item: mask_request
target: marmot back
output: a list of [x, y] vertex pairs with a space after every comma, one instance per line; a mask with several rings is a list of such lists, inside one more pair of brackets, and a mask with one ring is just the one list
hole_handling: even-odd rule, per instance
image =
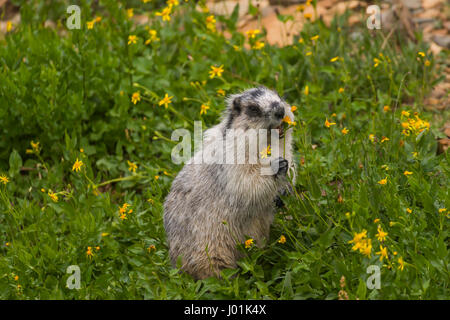
[[[236, 268], [236, 261], [242, 256], [235, 244], [244, 242], [248, 237], [254, 239], [257, 245], [261, 245], [264, 239], [268, 238], [275, 211], [275, 198], [288, 187], [287, 173], [289, 168], [293, 178], [294, 171], [291, 146], [292, 142], [291, 129], [282, 131], [283, 120], [287, 115], [294, 122], [294, 117], [288, 104], [280, 98], [277, 93], [264, 87], [260, 87], [247, 90], [240, 94], [232, 95], [227, 99], [228, 105], [219, 124], [205, 132], [202, 150], [197, 151], [176, 177], [164, 205], [164, 224], [167, 236], [171, 261], [174, 266], [179, 256], [182, 260], [182, 269], [197, 279], [201, 279], [212, 276], [217, 276], [222, 268]], [[278, 157], [268, 157], [270, 174], [263, 174], [264, 167], [261, 161], [261, 150], [255, 152], [251, 145], [261, 143], [262, 136], [249, 135], [250, 132], [261, 132], [260, 128], [269, 130], [267, 139], [271, 146], [279, 145], [275, 153], [272, 147], [272, 155], [282, 155]], [[244, 162], [236, 160], [242, 150], [237, 150], [232, 162], [203, 162], [205, 154], [213, 155], [226, 154], [233, 152], [241, 139], [244, 139]], [[270, 134], [272, 128], [283, 134], [275, 142]], [[229, 132], [240, 132], [229, 139]], [[222, 138], [226, 141], [219, 143], [217, 137]], [[258, 158], [256, 163], [250, 160]]]

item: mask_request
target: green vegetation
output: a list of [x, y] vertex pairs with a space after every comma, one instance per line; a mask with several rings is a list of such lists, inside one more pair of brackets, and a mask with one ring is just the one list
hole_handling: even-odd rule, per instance
[[[381, 31], [353, 30], [347, 25], [347, 15], [337, 17], [329, 28], [319, 20], [307, 23], [293, 44], [280, 48], [266, 43], [264, 29], [252, 38], [236, 30], [237, 9], [228, 18], [197, 10], [191, 1], [172, 6], [168, 22], [154, 12], [162, 12], [167, 4], [117, 1], [81, 1], [81, 30], [66, 29], [65, 1], [49, 8], [30, 1], [21, 5], [21, 20], [0, 41], [0, 299], [308, 299], [338, 299], [341, 277], [345, 276], [345, 293], [351, 299], [448, 299], [450, 282], [449, 235], [449, 153], [436, 155], [436, 141], [441, 123], [423, 109], [423, 97], [439, 79], [439, 70], [425, 43], [412, 44], [397, 34], [385, 42]], [[170, 140], [172, 131], [181, 127], [193, 131], [193, 120], [202, 120], [205, 129], [217, 123], [224, 108], [224, 94], [230, 94], [261, 84], [277, 90], [289, 103], [296, 106], [295, 149], [298, 170], [295, 194], [283, 198], [286, 207], [276, 216], [266, 248], [249, 247], [239, 269], [223, 271], [223, 279], [194, 280], [170, 266], [162, 221], [164, 199], [180, 167], [171, 162], [171, 151], [176, 142]], [[378, 265], [381, 269], [381, 290], [366, 289], [367, 266]], [[78, 265], [81, 271], [81, 290], [66, 289], [67, 266]], [[149, 15], [149, 23], [138, 25], [129, 18], [133, 14]], [[55, 27], [43, 27], [49, 17], [57, 22]], [[213, 67], [224, 67], [221, 75], [211, 73]], [[219, 25], [225, 27], [229, 37], [225, 38]], [[160, 104], [166, 95], [172, 99]]]

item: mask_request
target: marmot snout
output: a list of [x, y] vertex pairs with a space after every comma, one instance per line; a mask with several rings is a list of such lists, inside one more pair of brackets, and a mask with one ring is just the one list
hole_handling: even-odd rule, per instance
[[[270, 166], [274, 168], [272, 175], [261, 174], [261, 163], [252, 163], [248, 161], [251, 155], [250, 151], [246, 150], [245, 163], [200, 163], [192, 160], [202, 156], [201, 151], [197, 152], [178, 174], [173, 183], [164, 205], [164, 224], [167, 236], [171, 261], [174, 266], [179, 256], [182, 260], [182, 269], [198, 279], [215, 276], [224, 268], [236, 268], [236, 261], [242, 256], [236, 245], [236, 241], [243, 243], [249, 236], [258, 245], [268, 238], [275, 211], [275, 204], [279, 194], [288, 188], [287, 173], [295, 179], [291, 148], [292, 140], [291, 133], [292, 129], [288, 129], [280, 135], [278, 157], [270, 158]], [[213, 132], [226, 136], [230, 129], [240, 130], [245, 133], [252, 129], [279, 129], [283, 123], [283, 118], [287, 116], [294, 122], [294, 117], [288, 104], [275, 92], [264, 87], [248, 89], [240, 94], [231, 95], [227, 100], [227, 107], [220, 123], [205, 132], [205, 138], [203, 142], [203, 152], [217, 153], [219, 149], [228, 150], [229, 140], [219, 147], [215, 140], [209, 138]], [[256, 142], [249, 138], [248, 143]]]

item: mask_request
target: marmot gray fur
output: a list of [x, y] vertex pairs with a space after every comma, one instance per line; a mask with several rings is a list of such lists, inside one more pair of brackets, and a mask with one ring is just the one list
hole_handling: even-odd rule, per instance
[[[261, 175], [261, 163], [226, 164], [208, 163], [195, 164], [195, 159], [202, 159], [201, 151], [197, 151], [175, 178], [164, 205], [164, 222], [171, 261], [174, 267], [179, 256], [182, 260], [181, 268], [195, 278], [200, 279], [219, 275], [220, 270], [227, 268], [237, 268], [236, 262], [242, 254], [237, 247], [237, 242], [241, 243], [250, 238], [254, 239], [256, 245], [260, 246], [269, 236], [269, 230], [275, 214], [275, 201], [279, 194], [289, 188], [288, 174], [293, 180], [295, 171], [292, 159], [292, 128], [283, 132], [284, 136], [279, 138], [279, 157], [274, 159], [269, 155], [270, 167], [275, 167], [271, 175]], [[240, 94], [231, 95], [227, 100], [227, 107], [220, 123], [205, 132], [203, 143], [203, 151], [208, 150], [214, 154], [220, 148], [211, 136], [218, 133], [225, 136], [228, 129], [241, 129], [245, 132], [250, 129], [269, 129], [280, 128], [286, 115], [294, 122], [294, 116], [288, 104], [275, 92], [264, 87], [248, 89]], [[249, 159], [249, 151], [245, 155], [245, 161]]]

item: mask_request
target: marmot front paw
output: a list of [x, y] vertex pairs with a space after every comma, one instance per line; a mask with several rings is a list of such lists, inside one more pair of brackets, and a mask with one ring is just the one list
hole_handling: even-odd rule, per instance
[[271, 162], [271, 168], [275, 175], [286, 175], [288, 168], [289, 165], [287, 160], [281, 157], [279, 157]]

